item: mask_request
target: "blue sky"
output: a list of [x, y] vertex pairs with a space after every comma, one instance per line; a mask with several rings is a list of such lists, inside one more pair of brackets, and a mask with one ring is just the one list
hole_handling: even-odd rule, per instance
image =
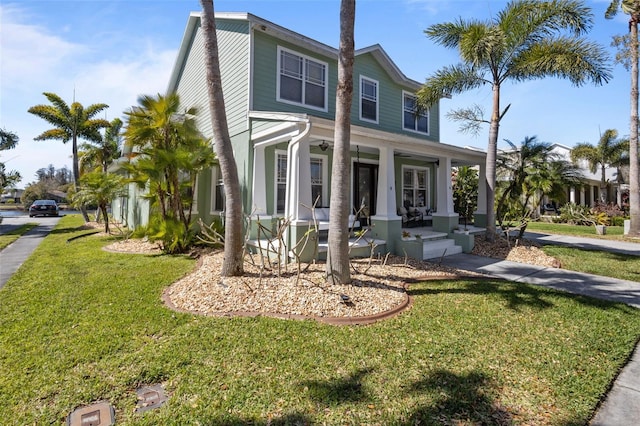
[[[71, 167], [71, 146], [57, 141], [32, 141], [50, 125], [27, 112], [29, 107], [47, 102], [42, 92], [54, 92], [70, 103], [75, 99], [86, 106], [93, 103], [105, 103], [109, 105], [105, 118], [122, 117], [125, 110], [136, 104], [139, 95], [165, 92], [189, 13], [201, 9], [198, 0], [126, 0], [122, 1], [4, 0], [0, 3], [0, 127], [17, 133], [20, 139], [17, 149], [0, 152], [0, 160], [11, 170], [18, 170], [23, 176], [20, 188], [35, 180], [35, 171], [52, 163], [56, 168]], [[604, 86], [586, 85], [576, 89], [568, 81], [550, 78], [502, 87], [502, 105], [512, 104], [501, 124], [499, 146], [505, 147], [504, 138], [517, 144], [527, 136], [536, 136], [543, 141], [571, 146], [579, 142], [597, 143], [601, 132], [609, 128], [618, 130], [622, 137], [629, 134], [629, 74], [621, 65], [610, 62], [614, 78]], [[434, 44], [422, 33], [430, 25], [462, 18], [490, 19], [507, 4], [499, 0], [358, 0], [357, 5], [355, 35], [356, 49], [378, 43], [408, 77], [421, 82], [441, 67], [458, 63], [457, 53]], [[215, 11], [248, 12], [334, 47], [339, 45], [339, 1], [330, 0], [250, 1], [215, 0]], [[441, 143], [486, 149], [488, 131], [485, 127], [478, 137], [458, 132], [459, 125], [443, 116], [450, 110], [475, 104], [481, 105], [487, 115], [490, 111], [491, 89], [486, 87], [441, 102]], [[612, 36], [627, 32], [626, 16], [621, 13], [615, 20], [604, 20], [604, 13], [610, 0], [594, 0], [585, 2], [594, 11], [595, 25], [587, 37], [605, 47], [613, 58], [615, 51], [610, 45]]]

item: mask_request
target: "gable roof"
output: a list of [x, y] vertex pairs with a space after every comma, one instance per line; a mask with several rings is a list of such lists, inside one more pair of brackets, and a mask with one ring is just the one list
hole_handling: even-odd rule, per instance
[[[264, 32], [282, 40], [290, 42], [322, 55], [338, 60], [339, 50], [303, 35], [246, 12], [215, 12], [215, 19], [239, 20], [248, 22], [252, 30]], [[377, 44], [354, 51], [355, 57], [371, 54], [374, 58], [396, 83], [418, 90], [422, 84], [406, 76], [390, 58], [381, 45]], [[189, 16], [174, 66], [169, 81], [167, 92], [169, 93], [175, 90], [182, 65], [185, 61], [190, 41], [196, 33], [202, 12], [191, 12]]]

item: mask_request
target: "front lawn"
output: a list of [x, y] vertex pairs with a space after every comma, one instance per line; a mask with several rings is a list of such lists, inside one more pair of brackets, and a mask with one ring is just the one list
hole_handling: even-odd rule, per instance
[[[141, 425], [342, 424], [352, 425], [487, 424], [585, 425], [617, 372], [630, 355], [640, 333], [640, 311], [627, 306], [515, 283], [489, 280], [440, 280], [411, 285], [410, 292], [415, 301], [411, 309], [392, 319], [367, 326], [330, 326], [311, 321], [280, 320], [271, 318], [214, 318], [174, 312], [166, 308], [159, 299], [164, 288], [194, 268], [197, 262], [186, 257], [119, 254], [101, 250], [110, 238], [92, 236], [66, 241], [79, 234], [80, 216], [66, 216], [0, 292], [0, 418], [12, 424], [62, 424], [73, 408], [97, 401], [108, 401], [116, 407], [117, 424]], [[141, 415], [134, 413], [138, 386], [162, 383], [170, 396], [166, 406]]]
[[578, 225], [572, 225], [564, 223], [534, 222], [528, 222], [527, 231], [534, 232], [541, 232], [545, 233], [576, 236], [594, 238], [621, 240], [625, 239], [624, 235], [624, 227], [620, 226], [606, 226], [606, 235], [597, 235], [594, 226]]

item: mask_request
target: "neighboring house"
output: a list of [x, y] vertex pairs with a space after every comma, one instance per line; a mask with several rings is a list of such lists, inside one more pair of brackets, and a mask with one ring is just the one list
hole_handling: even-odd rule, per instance
[[21, 198], [25, 190], [21, 189], [11, 188], [13, 189], [6, 189], [4, 193], [0, 196], [0, 203], [5, 203], [10, 202], [15, 203], [19, 203], [21, 202]]
[[[255, 219], [268, 227], [284, 216], [292, 221], [286, 235], [288, 244], [294, 244], [309, 230], [313, 216], [310, 206], [318, 198], [316, 216], [323, 216], [329, 206], [333, 144], [338, 50], [248, 13], [216, 13], [216, 20], [220, 63], [228, 124], [241, 184], [245, 214], [252, 216], [251, 243], [256, 244]], [[440, 143], [439, 134], [439, 105], [416, 115], [415, 94], [422, 84], [405, 76], [378, 44], [356, 51], [350, 140], [351, 146], [352, 185], [344, 190], [350, 192], [354, 211], [364, 205], [367, 216], [360, 218], [361, 224], [371, 226], [368, 237], [375, 238], [381, 251], [422, 258], [430, 253], [424, 248], [410, 249], [402, 238], [403, 217], [398, 213], [405, 201], [413, 207], [422, 207], [423, 220], [419, 225], [430, 224], [435, 236], [461, 239], [451, 231], [458, 227], [458, 214], [453, 211], [451, 166], [478, 165], [484, 175], [485, 152]], [[168, 87], [168, 92], [178, 92], [184, 107], [198, 107], [197, 125], [205, 137], [212, 137], [212, 133], [205, 80], [204, 47], [199, 13], [191, 13]], [[218, 166], [198, 176], [194, 214], [208, 223], [221, 217], [223, 206], [223, 184]], [[114, 214], [131, 226], [145, 223], [148, 210], [139, 194], [132, 187], [129, 197], [114, 203]], [[481, 189], [475, 223], [482, 227], [486, 219], [486, 193]], [[461, 243], [468, 252], [472, 246], [472, 236]], [[445, 248], [441, 252], [454, 253], [454, 249]], [[322, 234], [319, 252], [323, 251]]]
[[[598, 202], [613, 203], [621, 205], [622, 193], [625, 187], [618, 182], [618, 176], [616, 167], [607, 167], [605, 173], [607, 185], [605, 192], [601, 192], [601, 172], [599, 168], [594, 174], [589, 170], [589, 166], [586, 160], [581, 160], [578, 164], [585, 183], [580, 187], [573, 187], [567, 188], [565, 202], [575, 203], [580, 205], [593, 206]], [[560, 144], [552, 144], [552, 151], [557, 154], [560, 158], [570, 162], [571, 148]]]

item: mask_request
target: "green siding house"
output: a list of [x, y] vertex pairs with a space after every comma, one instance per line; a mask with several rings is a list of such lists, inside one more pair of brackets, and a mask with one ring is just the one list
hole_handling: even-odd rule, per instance
[[[227, 118], [242, 188], [245, 213], [263, 224], [273, 224], [280, 218], [290, 219], [286, 242], [291, 246], [309, 230], [315, 219], [321, 234], [314, 237], [315, 246], [311, 256], [322, 257], [325, 222], [328, 218], [334, 125], [338, 50], [248, 13], [216, 13], [216, 20], [220, 63]], [[357, 218], [357, 225], [369, 227], [366, 237], [376, 240], [379, 250], [421, 258], [438, 256], [438, 244], [444, 248], [443, 253], [452, 254], [457, 250], [429, 240], [426, 236], [436, 236], [468, 251], [473, 244], [453, 232], [458, 226], [458, 216], [453, 210], [451, 171], [454, 166], [471, 165], [484, 169], [485, 153], [441, 143], [439, 135], [439, 105], [419, 115], [415, 110], [415, 94], [422, 84], [404, 76], [379, 44], [356, 50], [351, 128], [352, 185], [344, 190], [350, 192], [354, 210], [361, 209], [367, 214]], [[178, 93], [185, 107], [198, 107], [197, 124], [205, 137], [212, 137], [205, 79], [204, 46], [199, 12], [190, 14], [167, 91]], [[194, 215], [209, 223], [222, 217], [223, 184], [218, 167], [199, 175]], [[128, 200], [114, 203], [114, 213], [133, 226], [145, 223], [144, 213], [149, 211], [137, 206], [139, 198], [132, 194]], [[412, 234], [420, 230], [425, 236], [419, 244], [402, 237], [404, 227], [415, 224]], [[475, 224], [481, 224], [487, 212], [482, 190]], [[402, 209], [406, 204], [420, 211], [420, 223]], [[310, 208], [317, 199], [316, 210]]]

